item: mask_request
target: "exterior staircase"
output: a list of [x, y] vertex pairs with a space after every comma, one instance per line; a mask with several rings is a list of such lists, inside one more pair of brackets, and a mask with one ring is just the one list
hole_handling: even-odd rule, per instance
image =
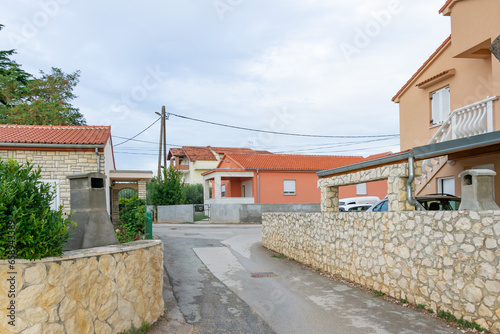
[[[499, 99], [499, 96], [489, 97], [483, 100], [461, 108], [454, 110], [442, 124], [428, 144], [440, 143], [445, 141], [473, 136], [494, 131], [493, 108], [493, 101]], [[433, 158], [424, 160], [422, 164], [422, 175], [416, 179], [416, 194], [418, 195], [434, 177], [444, 166], [448, 160], [447, 156]]]

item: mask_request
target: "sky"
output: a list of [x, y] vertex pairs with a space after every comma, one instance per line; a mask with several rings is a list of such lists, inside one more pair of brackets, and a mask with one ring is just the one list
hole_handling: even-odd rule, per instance
[[[117, 170], [157, 170], [160, 123], [156, 114], [164, 105], [167, 112], [200, 120], [267, 131], [329, 136], [374, 136], [399, 134], [399, 111], [392, 98], [423, 63], [450, 34], [450, 19], [437, 13], [446, 0], [212, 0], [152, 1], [3, 0], [0, 4], [0, 21], [5, 27], [0, 33], [0, 50], [16, 49], [17, 53], [13, 58], [27, 71], [34, 74], [57, 67], [68, 73], [80, 71], [80, 81], [74, 91], [78, 98], [71, 103], [80, 109], [89, 125], [111, 125]], [[369, 155], [388, 151], [399, 152], [399, 137], [331, 138], [303, 137], [254, 132], [218, 126], [170, 115], [167, 124], [167, 148], [187, 146], [243, 147], [289, 154]], [[140, 133], [134, 140], [124, 141]]]

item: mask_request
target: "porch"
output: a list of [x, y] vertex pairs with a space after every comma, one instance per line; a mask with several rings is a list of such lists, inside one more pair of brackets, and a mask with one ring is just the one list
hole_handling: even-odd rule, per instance
[[204, 204], [254, 204], [255, 202], [253, 187], [254, 172], [235, 170], [214, 170], [203, 174], [204, 186]]
[[111, 170], [109, 173], [109, 178], [111, 205], [111, 213], [112, 221], [115, 222], [119, 219], [119, 192], [123, 189], [131, 189], [136, 191], [139, 199], [146, 199], [146, 183], [152, 180], [153, 175], [153, 171], [138, 171], [116, 170]]

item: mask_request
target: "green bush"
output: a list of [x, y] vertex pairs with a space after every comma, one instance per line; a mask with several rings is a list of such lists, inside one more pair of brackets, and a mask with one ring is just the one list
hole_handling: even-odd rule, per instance
[[203, 185], [201, 184], [192, 184], [188, 185], [185, 185], [184, 191], [185, 193], [185, 204], [203, 204], [204, 202], [204, 198]]
[[139, 239], [144, 234], [145, 220], [145, 200], [137, 198], [137, 194], [129, 199], [123, 198], [119, 200], [120, 207], [119, 216], [119, 221], [117, 225], [117, 234], [118, 240], [122, 243]]
[[150, 205], [180, 205], [185, 203], [185, 199], [184, 184], [182, 178], [182, 173], [174, 167], [170, 167], [163, 170], [163, 180], [158, 180], [158, 178], [154, 178], [147, 187], [147, 203]]
[[15, 251], [15, 258], [34, 260], [52, 256], [60, 256], [64, 250], [64, 245], [69, 237], [70, 228], [75, 224], [63, 217], [62, 206], [56, 211], [50, 210], [50, 204], [55, 195], [49, 184], [40, 181], [41, 172], [40, 168], [34, 168], [33, 164], [29, 161], [23, 164], [11, 159], [5, 161], [0, 159], [0, 259], [6, 259], [14, 256], [10, 251]]

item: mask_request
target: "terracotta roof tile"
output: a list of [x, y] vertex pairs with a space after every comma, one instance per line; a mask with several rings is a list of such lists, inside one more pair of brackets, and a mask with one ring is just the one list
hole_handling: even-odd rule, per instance
[[0, 125], [0, 143], [25, 143], [48, 144], [68, 144], [91, 145], [105, 145], [110, 137], [111, 133], [111, 126], [50, 126], [28, 125], [6, 125]]
[[302, 170], [313, 170], [317, 171], [321, 170], [330, 169], [360, 162], [366, 160], [360, 156], [330, 156], [308, 155], [294, 155], [272, 154], [235, 154], [226, 156], [236, 163], [235, 168], [254, 169], [279, 169]]
[[432, 61], [440, 52], [442, 50], [447, 46], [450, 41], [451, 43], [451, 34], [436, 50], [424, 63], [417, 71], [407, 82], [396, 94], [392, 99], [392, 101], [395, 101], [410, 85], [418, 76], [424, 69], [427, 65], [431, 63]]
[[215, 156], [211, 150], [207, 147], [199, 147], [187, 146], [183, 146], [182, 149], [183, 149], [186, 156], [188, 157], [189, 161], [194, 162], [198, 160], [209, 161], [217, 161], [216, 157]]

